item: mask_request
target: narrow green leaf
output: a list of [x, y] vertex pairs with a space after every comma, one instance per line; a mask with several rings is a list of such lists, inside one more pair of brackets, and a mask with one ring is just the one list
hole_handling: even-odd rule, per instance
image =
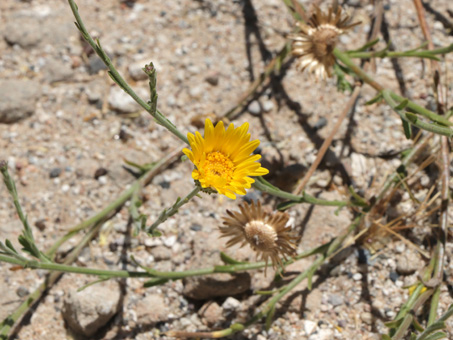
[[425, 340], [434, 340], [447, 339], [447, 334], [443, 332], [439, 332], [432, 334], [422, 339]]
[[382, 100], [382, 93], [378, 93], [377, 95], [365, 103], [366, 106], [371, 105], [378, 102]]
[[272, 322], [275, 312], [275, 304], [273, 304], [270, 309], [268, 313], [267, 314], [265, 324], [265, 328], [267, 332], [270, 328], [272, 324]]
[[222, 261], [226, 264], [230, 264], [234, 265], [239, 264], [246, 264], [249, 262], [238, 261], [232, 258], [223, 252], [220, 252], [220, 256]]
[[409, 102], [409, 100], [405, 98], [405, 99], [398, 104], [394, 109], [397, 110], [401, 110], [407, 107], [407, 106]]
[[154, 278], [145, 282], [144, 281], [143, 287], [147, 288], [156, 286], [164, 284], [169, 281], [169, 279], [163, 278]]

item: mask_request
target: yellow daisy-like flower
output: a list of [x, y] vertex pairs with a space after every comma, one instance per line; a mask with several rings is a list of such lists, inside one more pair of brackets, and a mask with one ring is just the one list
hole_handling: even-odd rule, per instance
[[307, 24], [300, 22], [296, 24], [301, 31], [289, 37], [293, 40], [292, 47], [292, 54], [297, 57], [296, 68], [303, 71], [305, 69], [314, 74], [319, 79], [325, 79], [332, 75], [331, 69], [335, 62], [335, 58], [333, 51], [340, 35], [361, 22], [351, 23], [351, 18], [347, 15], [343, 16], [341, 7], [329, 7], [327, 14], [322, 12], [318, 7], [315, 7], [315, 11], [310, 18]]
[[260, 163], [256, 162], [262, 156], [250, 154], [259, 146], [259, 140], [250, 141], [250, 133], [247, 133], [249, 125], [246, 123], [236, 129], [232, 123], [225, 129], [222, 121], [218, 122], [215, 128], [210, 119], [206, 119], [204, 137], [197, 131], [194, 136], [191, 132], [187, 135], [192, 151], [187, 148], [183, 149], [184, 154], [189, 158], [196, 167], [192, 173], [193, 179], [199, 182], [202, 188], [210, 188], [232, 199], [236, 198], [235, 194], [246, 195], [245, 189], [249, 189], [255, 180], [247, 176], [262, 176], [267, 174], [268, 170], [262, 167]]

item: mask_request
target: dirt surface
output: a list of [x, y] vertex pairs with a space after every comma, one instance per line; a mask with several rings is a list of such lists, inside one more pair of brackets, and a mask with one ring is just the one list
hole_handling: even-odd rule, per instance
[[[66, 1], [26, 1], [4, 0], [0, 2], [0, 86], [4, 95], [2, 101], [11, 107], [0, 126], [0, 159], [7, 159], [39, 248], [45, 250], [71, 228], [104, 208], [135, 180], [124, 160], [141, 164], [156, 162], [183, 145], [130, 100], [114, 85], [97, 57], [80, 38], [70, 9]], [[120, 72], [143, 98], [147, 98], [148, 84], [140, 69], [147, 63], [154, 62], [158, 72], [159, 109], [185, 133], [194, 132], [207, 115], [222, 115], [233, 106], [285, 43], [284, 35], [292, 32], [293, 20], [281, 0], [247, 1], [142, 1], [131, 2], [78, 0], [79, 11], [90, 33], [98, 38]], [[380, 236], [379, 244], [348, 246], [315, 276], [311, 292], [304, 281], [278, 304], [274, 322], [267, 332], [261, 322], [230, 338], [235, 339], [379, 339], [386, 330], [384, 322], [392, 320], [408, 296], [408, 288], [429, 260], [426, 239], [435, 223], [431, 217], [413, 218], [418, 208], [410, 195], [422, 202], [431, 186], [437, 183], [439, 174], [435, 162], [427, 171], [413, 171], [411, 195], [403, 189], [395, 205], [381, 217], [383, 224], [402, 216], [408, 228], [403, 239]], [[175, 281], [151, 288], [143, 288], [144, 279], [130, 278], [105, 286], [119, 302], [110, 303], [114, 316], [93, 335], [75, 334], [63, 319], [72, 291], [94, 281], [95, 277], [65, 273], [17, 328], [16, 339], [167, 339], [160, 333], [170, 330], [202, 331], [226, 328], [233, 322], [246, 322], [266, 300], [253, 292], [277, 288], [310, 265], [314, 257], [291, 264], [283, 281], [274, 283], [271, 269], [266, 278], [261, 270], [251, 271], [241, 280], [246, 289], [238, 292], [230, 277], [217, 277], [230, 283], [233, 296], [217, 296], [202, 287], [202, 299], [194, 299], [194, 290], [210, 283], [195, 280]], [[260, 151], [270, 172], [267, 179], [282, 189], [290, 191], [312, 163], [323, 140], [327, 137], [350, 96], [337, 90], [334, 79], [316, 83], [311, 76], [298, 72], [289, 61], [275, 79], [234, 120], [235, 125], [249, 122], [252, 139], [261, 139]], [[221, 264], [220, 250], [239, 260], [255, 260], [249, 248], [225, 248], [225, 240], [219, 240], [218, 228], [226, 209], [235, 209], [242, 200], [259, 199], [273, 209], [281, 201], [251, 188], [246, 197], [233, 201], [218, 195], [197, 197], [159, 227], [164, 236], [155, 239], [143, 234], [132, 238], [127, 205], [103, 226], [99, 236], [84, 249], [74, 265], [97, 268], [138, 270], [130, 258], [132, 254], [139, 263], [162, 271], [178, 271]], [[402, 130], [400, 118], [384, 104], [364, 105], [376, 92], [366, 85], [355, 109], [339, 131], [326, 158], [307, 185], [307, 192], [325, 199], [348, 199], [348, 184], [367, 199], [375, 195], [388, 175], [400, 164], [400, 152], [411, 146]], [[376, 60], [373, 76], [384, 86], [432, 109], [434, 102], [427, 62], [409, 58]], [[353, 210], [305, 205], [290, 208], [291, 223], [300, 236], [299, 253], [322, 244], [343, 232], [353, 219]], [[146, 200], [140, 210], [151, 222], [180, 196], [186, 195], [193, 187], [191, 162], [176, 160], [142, 190]], [[384, 2], [384, 32], [398, 51], [417, 48], [424, 41], [412, 0]], [[0, 320], [15, 310], [46, 278], [45, 270], [11, 270], [11, 264], [0, 263]], [[362, 23], [340, 39], [340, 49], [355, 49], [365, 44], [375, 7], [367, 1], [347, 1], [345, 9]], [[453, 23], [451, 0], [430, 1], [427, 18], [436, 48], [453, 43], [446, 23]], [[0, 238], [16, 243], [22, 227], [4, 185], [0, 187]], [[440, 299], [442, 312], [453, 302], [445, 284]], [[452, 55], [441, 66], [451, 86]], [[80, 242], [81, 235], [63, 245], [63, 253]], [[450, 276], [452, 247], [448, 244], [446, 274]], [[452, 322], [447, 330], [453, 339]], [[378, 50], [387, 44], [380, 41]]]

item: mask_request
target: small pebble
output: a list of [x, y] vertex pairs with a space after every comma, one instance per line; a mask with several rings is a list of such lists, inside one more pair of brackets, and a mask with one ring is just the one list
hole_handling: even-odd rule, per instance
[[177, 239], [177, 236], [176, 235], [172, 235], [170, 236], [166, 238], [165, 238], [163, 242], [166, 247], [172, 247], [175, 243]]
[[352, 277], [354, 281], [360, 281], [362, 278], [362, 274], [360, 273], [355, 273]]
[[206, 82], [213, 86], [217, 86], [219, 82], [219, 75], [218, 73], [214, 73], [212, 74], [207, 76], [205, 79]]
[[107, 184], [108, 180], [107, 176], [102, 176], [97, 179], [99, 183], [103, 185]]
[[372, 324], [373, 320], [373, 317], [371, 313], [367, 312], [362, 312], [360, 316], [362, 321], [367, 324], [369, 325]]
[[95, 179], [99, 179], [101, 176], [105, 176], [108, 172], [108, 170], [104, 168], [100, 167], [102, 168], [98, 168], [95, 172], [94, 177]]
[[308, 320], [304, 320], [304, 327], [305, 335], [310, 335], [315, 331], [317, 327], [317, 323], [313, 321]]
[[328, 303], [332, 305], [332, 306], [336, 306], [341, 305], [344, 303], [344, 299], [342, 295], [336, 294], [332, 294], [328, 296]]
[[397, 282], [395, 281], [399, 278], [399, 274], [396, 272], [392, 271], [393, 272], [390, 272], [389, 277], [393, 282]]
[[202, 226], [198, 224], [192, 224], [189, 228], [194, 231], [200, 231], [202, 228]]
[[50, 178], [54, 178], [59, 177], [62, 171], [60, 168], [54, 168], [50, 171], [49, 176]]
[[45, 220], [46, 219], [40, 219], [35, 222], [35, 226], [41, 231], [44, 231], [46, 227]]
[[272, 101], [268, 100], [263, 102], [262, 107], [264, 112], [270, 112], [274, 107], [274, 103]]
[[235, 310], [240, 307], [241, 302], [236, 299], [232, 297], [228, 297], [222, 305], [222, 308], [225, 310], [230, 311]]
[[396, 252], [401, 254], [402, 253], [405, 251], [406, 247], [407, 246], [403, 243], [398, 243], [395, 248]]
[[261, 106], [259, 102], [255, 100], [249, 104], [247, 110], [248, 108], [249, 113], [251, 113], [253, 115], [257, 115], [261, 113]]
[[19, 286], [16, 291], [16, 293], [19, 297], [23, 297], [28, 295], [29, 294], [29, 290], [25, 287], [23, 286]]

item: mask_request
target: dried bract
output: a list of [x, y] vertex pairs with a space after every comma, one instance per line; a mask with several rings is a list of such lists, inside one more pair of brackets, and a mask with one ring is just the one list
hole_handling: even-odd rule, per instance
[[338, 6], [335, 11], [331, 6], [328, 10], [327, 14], [323, 12], [316, 6], [314, 11], [307, 24], [300, 22], [296, 24], [300, 30], [299, 32], [290, 36], [293, 41], [292, 46], [292, 54], [297, 57], [296, 68], [302, 71], [307, 70], [311, 73], [314, 73], [317, 79], [325, 79], [331, 76], [331, 69], [335, 62], [335, 58], [333, 51], [337, 43], [339, 36], [352, 27], [359, 24], [361, 22], [351, 23], [351, 18], [347, 15], [342, 16], [342, 9]]
[[278, 266], [283, 269], [283, 264], [280, 255], [287, 261], [287, 256], [293, 257], [296, 252], [296, 240], [299, 238], [291, 232], [291, 227], [286, 227], [289, 217], [287, 213], [280, 212], [268, 213], [263, 211], [260, 201], [256, 206], [253, 201], [250, 205], [246, 203], [239, 205], [240, 212], [233, 212], [227, 210], [228, 216], [224, 216], [224, 226], [219, 227], [223, 237], [231, 237], [226, 246], [230, 247], [241, 242], [241, 247], [247, 244], [257, 253], [257, 257], [266, 262], [266, 269], [269, 259], [270, 259], [275, 270]]

